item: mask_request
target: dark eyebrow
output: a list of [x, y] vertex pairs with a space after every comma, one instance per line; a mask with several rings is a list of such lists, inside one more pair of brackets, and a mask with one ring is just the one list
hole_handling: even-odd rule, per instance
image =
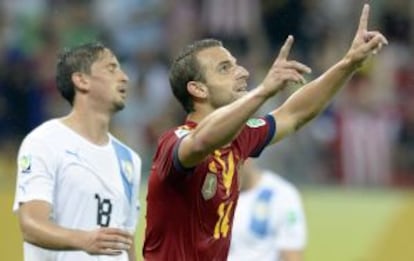
[[226, 64], [230, 64], [231, 65], [233, 61], [235, 65], [236, 63], [237, 65], [237, 58], [236, 60], [233, 56], [231, 59], [224, 60], [218, 63], [217, 68], [221, 66], [222, 65]]
[[223, 65], [231, 64], [231, 61], [229, 60], [226, 60], [219, 62], [217, 66], [217, 68]]
[[107, 65], [107, 67], [111, 67], [116, 68], [119, 66], [118, 63], [113, 62], [109, 62]]

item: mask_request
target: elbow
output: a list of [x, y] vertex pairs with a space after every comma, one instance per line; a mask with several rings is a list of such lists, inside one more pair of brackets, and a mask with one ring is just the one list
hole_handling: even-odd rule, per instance
[[34, 235], [33, 230], [33, 221], [28, 218], [24, 217], [20, 217], [19, 219], [20, 223], [20, 228], [22, 236], [24, 240], [24, 241], [35, 244], [38, 242], [36, 242], [36, 238]]

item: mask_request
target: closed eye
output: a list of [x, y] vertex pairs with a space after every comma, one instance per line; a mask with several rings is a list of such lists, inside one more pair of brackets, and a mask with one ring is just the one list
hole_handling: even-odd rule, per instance
[[108, 69], [111, 73], [114, 73], [118, 67], [118, 64], [116, 63], [110, 63], [110, 65], [109, 63], [107, 67]]
[[232, 67], [232, 65], [229, 61], [225, 61], [221, 63], [218, 66], [218, 72], [222, 73], [226, 73], [229, 72]]

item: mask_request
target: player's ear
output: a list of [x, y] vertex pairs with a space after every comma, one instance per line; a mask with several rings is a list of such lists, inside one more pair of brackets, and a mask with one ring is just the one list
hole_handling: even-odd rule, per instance
[[71, 78], [72, 80], [72, 81], [76, 87], [78, 89], [82, 91], [87, 91], [89, 88], [89, 82], [86, 75], [84, 73], [78, 72], [74, 72], [76, 73], [73, 73]]
[[191, 95], [196, 98], [205, 99], [208, 95], [208, 91], [207, 86], [200, 82], [196, 81], [191, 81], [187, 83], [187, 90], [189, 93]]

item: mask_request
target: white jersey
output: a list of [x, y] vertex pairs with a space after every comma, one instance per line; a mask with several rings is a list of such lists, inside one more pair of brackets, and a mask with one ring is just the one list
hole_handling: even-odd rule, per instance
[[259, 182], [255, 187], [247, 191], [241, 192], [235, 212], [230, 250], [228, 260], [231, 261], [256, 260], [265, 261], [269, 260], [274, 261], [280, 259], [280, 250], [300, 250], [304, 248], [306, 243], [306, 226], [304, 213], [299, 193], [294, 186], [279, 176], [271, 172], [263, 173]]
[[[57, 224], [66, 228], [86, 230], [92, 230], [101, 226], [125, 229], [133, 233], [137, 224], [139, 209], [138, 192], [141, 173], [141, 160], [137, 154], [109, 134], [110, 140], [108, 144], [103, 146], [94, 145], [66, 126], [57, 119], [53, 119], [43, 124], [30, 133], [24, 140], [20, 148], [18, 156], [18, 174], [15, 200], [13, 210], [18, 211], [19, 204], [32, 200], [42, 200], [51, 204], [52, 208], [51, 219]], [[26, 261], [103, 261], [110, 260], [125, 261], [129, 259], [126, 250], [120, 256], [93, 256], [81, 251], [55, 251], [43, 249], [24, 241], [24, 256]]]

